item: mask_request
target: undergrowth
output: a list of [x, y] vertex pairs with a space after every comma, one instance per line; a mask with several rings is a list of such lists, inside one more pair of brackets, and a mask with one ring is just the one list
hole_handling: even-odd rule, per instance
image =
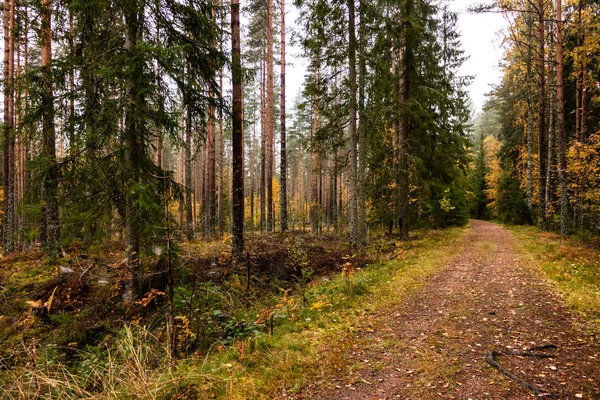
[[[292, 261], [297, 272], [296, 285], [252, 300], [251, 305], [241, 306], [245, 285], [243, 277], [236, 275], [229, 277], [238, 288], [231, 293], [211, 284], [178, 288], [180, 310], [187, 310], [188, 314], [178, 313], [179, 359], [172, 358], [166, 348], [160, 323], [141, 325], [127, 324], [117, 331], [108, 333], [101, 342], [93, 346], [75, 349], [69, 362], [60, 358], [54, 345], [34, 343], [24, 347], [26, 360], [18, 367], [0, 372], [0, 394], [8, 399], [147, 399], [274, 398], [285, 392], [298, 392], [308, 383], [348, 368], [347, 351], [352, 345], [352, 338], [357, 332], [374, 329], [370, 316], [374, 310], [388, 308], [400, 304], [404, 297], [419, 287], [447, 261], [443, 255], [452, 254], [466, 228], [455, 228], [450, 230], [422, 233], [409, 244], [403, 243], [388, 245], [376, 240], [369, 250], [383, 260], [365, 268], [358, 267], [352, 256], [340, 261], [341, 272], [335, 275], [314, 276], [308, 265], [307, 256], [299, 243], [294, 243]], [[220, 340], [191, 348], [191, 343], [199, 340], [198, 336], [214, 337], [215, 332], [203, 332], [198, 325], [218, 330]], [[193, 325], [200, 317], [209, 323]]]

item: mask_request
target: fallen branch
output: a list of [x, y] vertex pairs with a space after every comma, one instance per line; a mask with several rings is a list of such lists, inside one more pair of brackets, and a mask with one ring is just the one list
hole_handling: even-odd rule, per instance
[[551, 349], [555, 349], [558, 347], [553, 344], [546, 344], [539, 346], [535, 346], [525, 349], [525, 351], [519, 351], [508, 349], [502, 351], [504, 354], [511, 355], [531, 357], [540, 358], [551, 358], [555, 356], [545, 353], [538, 353], [534, 351], [537, 351]]
[[[556, 399], [557, 397], [552, 394], [543, 391], [538, 387], [532, 384], [521, 379], [506, 369], [499, 363], [496, 361], [496, 357], [503, 353], [496, 351], [491, 351], [486, 358], [486, 362], [501, 372], [506, 376], [511, 379], [534, 392], [536, 396], [540, 397], [545, 396]], [[506, 354], [511, 354], [510, 352]]]
[[387, 260], [390, 261], [391, 261], [395, 259], [406, 252], [407, 251], [412, 248], [412, 246], [408, 246], [406, 249], [402, 249], [392, 257]]
[[522, 356], [540, 358], [551, 358], [554, 356], [549, 354], [543, 353], [536, 353], [528, 351], [526, 351], [522, 352], [507, 349], [503, 351], [504, 354], [511, 355]]
[[527, 349], [526, 351], [533, 351], [551, 349], [556, 349], [557, 347], [556, 345], [552, 344], [544, 344], [546, 345], [538, 346], [534, 346]]

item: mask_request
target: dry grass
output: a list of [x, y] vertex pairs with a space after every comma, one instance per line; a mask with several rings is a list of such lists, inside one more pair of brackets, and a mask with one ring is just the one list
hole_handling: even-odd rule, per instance
[[517, 249], [524, 255], [523, 259], [527, 260], [528, 265], [545, 276], [556, 288], [568, 304], [580, 311], [596, 324], [600, 325], [600, 251], [596, 248], [588, 246], [584, 243], [575, 240], [563, 239], [558, 235], [544, 232], [534, 227], [509, 227], [516, 239]]

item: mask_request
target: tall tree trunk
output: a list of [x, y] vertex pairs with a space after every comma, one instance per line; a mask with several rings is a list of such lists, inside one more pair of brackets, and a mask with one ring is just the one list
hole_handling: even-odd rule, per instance
[[[222, 236], [224, 232], [225, 211], [224, 204], [224, 168], [225, 170], [224, 161], [224, 148], [223, 125], [223, 115], [222, 104], [219, 108], [219, 170], [218, 185], [219, 189], [218, 196], [218, 227], [219, 235]], [[220, 100], [223, 97], [223, 69], [219, 73]], [[221, 41], [221, 51], [222, 49], [222, 39]]]
[[[255, 209], [254, 205], [255, 189], [255, 147], [256, 127], [257, 123], [253, 123], [253, 129], [251, 138], [250, 153], [250, 230], [253, 234], [254, 230], [254, 223]], [[254, 98], [256, 97], [254, 92]]]
[[280, 217], [281, 231], [284, 232], [288, 230], [287, 201], [287, 163], [286, 140], [286, 121], [285, 74], [285, 0], [281, 0], [281, 70], [280, 75], [281, 83], [280, 94], [281, 98], [280, 123], [281, 134], [280, 153], [281, 160], [280, 161]]
[[267, 163], [266, 158], [267, 134], [267, 130], [266, 126], [267, 122], [267, 116], [265, 99], [266, 97], [266, 57], [263, 57], [263, 61], [261, 71], [262, 80], [261, 81], [261, 132], [260, 177], [260, 205], [261, 219], [260, 230], [263, 234], [267, 229], [267, 219], [266, 196], [266, 173]]
[[[215, 205], [216, 194], [215, 187], [216, 152], [215, 141], [215, 106], [211, 104], [209, 107], [209, 111], [207, 135], [207, 174], [205, 194], [207, 210], [205, 224], [205, 237], [211, 237], [214, 235]], [[211, 90], [211, 102], [214, 97]]]
[[[13, 190], [14, 205], [13, 209], [14, 213], [13, 219], [14, 223], [15, 241], [18, 246], [21, 241], [20, 235], [21, 229], [21, 223], [18, 209], [22, 195], [19, 183], [22, 177], [22, 167], [20, 154], [24, 139], [22, 132], [22, 128], [15, 132], [15, 142], [13, 148], [14, 169]], [[20, 127], [22, 122], [22, 95], [23, 89], [22, 85], [21, 62], [21, 56], [20, 51], [21, 39], [16, 43], [16, 55], [17, 65], [14, 71], [13, 85], [17, 84], [13, 93], [14, 126]]]
[[533, 217], [533, 114], [532, 110], [533, 106], [532, 79], [532, 69], [533, 57], [532, 53], [533, 45], [533, 36], [532, 32], [533, 26], [533, 18], [527, 15], [526, 19], [528, 28], [528, 33], [527, 38], [528, 42], [527, 51], [527, 70], [526, 74], [527, 78], [527, 122], [526, 129], [527, 161], [526, 184], [526, 191], [527, 207], [531, 217]]
[[[206, 192], [207, 218], [205, 222], [205, 236], [210, 237], [214, 236], [214, 230], [216, 219], [216, 214], [217, 210], [216, 203], [217, 199], [216, 184], [216, 134], [215, 136], [216, 122], [215, 91], [211, 84], [209, 91], [209, 100], [207, 136], [207, 185]], [[212, 10], [213, 20], [216, 26], [216, 12], [217, 0], [212, 0], [213, 8]], [[215, 41], [213, 46], [216, 51], [217, 44]]]
[[[310, 180], [309, 216], [311, 227], [311, 233], [314, 235], [318, 234], [319, 223], [318, 220], [319, 206], [318, 202], [319, 184], [318, 180], [319, 152], [319, 146], [317, 138], [317, 132], [319, 128], [319, 122], [318, 99], [315, 93], [313, 96], [313, 116], [311, 142], [311, 154], [309, 174]], [[315, 69], [313, 73], [313, 78], [316, 83], [318, 79], [318, 65], [315, 65]]]
[[562, 4], [561, 0], [557, 0], [556, 3], [556, 33], [557, 37], [556, 50], [556, 73], [557, 95], [558, 145], [559, 168], [558, 168], [560, 184], [560, 218], [561, 234], [564, 238], [568, 236], [568, 211], [569, 203], [567, 189], [567, 170], [566, 147], [566, 138], [564, 112], [563, 74], [563, 53], [562, 30]]
[[546, 116], [545, 109], [546, 100], [545, 85], [545, 26], [545, 0], [538, 0], [538, 59], [537, 63], [538, 85], [539, 94], [538, 103], [539, 114], [538, 119], [538, 150], [539, 172], [539, 188], [538, 197], [539, 201], [538, 218], [538, 224], [543, 227], [545, 226], [547, 209], [546, 211], [545, 194], [547, 165], [547, 144], [545, 120]]
[[273, 169], [274, 161], [273, 152], [274, 122], [274, 77], [273, 68], [274, 64], [273, 45], [273, 0], [267, 0], [267, 11], [268, 15], [267, 28], [267, 86], [266, 90], [267, 100], [267, 155], [266, 178], [267, 202], [267, 229], [269, 232], [273, 231], [274, 224], [273, 201], [273, 188], [272, 184], [273, 178]]
[[46, 175], [44, 181], [45, 218], [46, 226], [45, 247], [50, 255], [55, 256], [59, 254], [58, 244], [59, 234], [58, 185], [58, 167], [56, 161], [56, 154], [55, 143], [56, 139], [54, 119], [54, 104], [52, 74], [52, 39], [51, 30], [52, 0], [43, 0], [41, 17], [42, 25], [41, 56], [43, 80], [42, 121], [43, 151], [43, 157], [46, 168]]
[[337, 200], [337, 178], [338, 174], [337, 161], [337, 148], [334, 154], [332, 170], [330, 205], [331, 209], [331, 215], [333, 228], [335, 232], [338, 232], [338, 223]]
[[[69, 71], [69, 154], [73, 157], [73, 149], [75, 141], [75, 123], [76, 125], [75, 116], [75, 68], [71, 68]], [[73, 16], [72, 12], [69, 12], [69, 49], [72, 54], [76, 53], [75, 52], [75, 28]]]
[[[410, 73], [413, 63], [413, 57], [412, 44], [409, 34], [405, 33], [403, 51], [399, 57], [399, 61], [402, 67], [397, 69], [401, 76], [398, 89], [404, 108], [400, 113], [398, 125], [399, 130], [398, 143], [398, 147], [399, 153], [398, 157], [399, 169], [399, 219], [398, 223], [401, 240], [409, 240], [409, 184], [408, 143], [410, 131], [410, 113], [407, 109], [410, 98]], [[412, 0], [407, 0], [404, 18], [409, 19], [412, 14]]]
[[192, 165], [191, 167], [192, 159], [192, 118], [191, 109], [188, 102], [186, 106], [185, 142], [184, 155], [184, 170], [185, 202], [186, 228], [186, 235], [188, 240], [192, 240], [194, 233], [192, 206], [193, 202], [192, 198], [194, 192], [193, 188]]
[[365, 5], [363, 0], [359, 0], [360, 7], [359, 36], [359, 51], [358, 55], [359, 65], [359, 78], [358, 88], [359, 92], [358, 111], [359, 118], [358, 131], [358, 158], [357, 181], [358, 188], [357, 193], [357, 221], [358, 241], [362, 244], [366, 244], [368, 238], [365, 207], [366, 203], [366, 180], [367, 162], [366, 157], [367, 155], [366, 124], [367, 119], [365, 115], [365, 92], [367, 68], [366, 65], [365, 42], [366, 28], [364, 19], [365, 19], [363, 8]]
[[[545, 202], [547, 210], [552, 207], [553, 187], [553, 173], [556, 162], [555, 163], [556, 156], [554, 152], [555, 148], [556, 136], [555, 99], [555, 92], [549, 89], [548, 94], [548, 108], [546, 112], [547, 116], [547, 130], [548, 134], [547, 141], [547, 155], [545, 195]], [[549, 33], [550, 42], [549, 45], [549, 59], [555, 56], [555, 35], [554, 26], [550, 24]], [[548, 87], [554, 87], [554, 83], [552, 80], [556, 78], [555, 64], [550, 62], [548, 70]]]
[[242, 128], [243, 116], [242, 91], [242, 73], [239, 12], [240, 14], [239, 0], [231, 0], [231, 21], [232, 43], [232, 100], [233, 104], [232, 117], [232, 162], [233, 226], [232, 253], [237, 263], [243, 262], [244, 240], [244, 179], [243, 132]]
[[4, 135], [3, 158], [4, 186], [3, 217], [2, 231], [3, 233], [3, 250], [4, 254], [8, 254], [14, 251], [15, 243], [14, 208], [14, 124], [13, 103], [12, 99], [14, 94], [14, 0], [5, 0], [3, 20], [4, 24]]
[[[159, 121], [156, 126], [156, 133], [155, 144], [156, 148], [155, 157], [155, 162], [157, 166], [161, 169], [165, 169], [163, 159], [164, 143], [163, 139], [162, 126]], [[162, 85], [161, 68], [159, 63], [157, 61], [156, 66], [156, 70], [157, 84], [159, 92], [157, 95], [158, 97], [158, 112], [162, 114], [164, 111], [164, 101], [162, 95]], [[158, 24], [156, 30], [157, 41], [160, 40], [160, 32]]]
[[357, 45], [355, 29], [355, 5], [354, 0], [347, 0], [349, 20], [349, 44], [348, 49], [349, 59], [349, 86], [350, 92], [349, 115], [349, 207], [348, 205], [349, 220], [350, 242], [355, 245], [358, 241], [357, 200], [357, 120], [356, 93], [357, 89], [356, 78], [356, 51]]
[[[28, 7], [25, 3], [24, 8], [24, 74], [23, 83], [23, 114], [27, 115], [29, 111], [29, 82], [28, 78], [29, 66], [29, 37]], [[27, 173], [25, 166], [27, 162], [27, 157], [29, 149], [29, 145], [25, 139], [28, 135], [29, 130], [27, 126], [23, 126], [21, 134], [22, 139], [21, 153], [17, 155], [19, 158], [19, 163], [21, 169], [18, 182], [20, 197], [18, 201], [22, 200], [28, 184]], [[25, 216], [23, 216], [23, 221], [25, 220]]]
[[140, 33], [140, 17], [142, 13], [136, 0], [129, 0], [126, 7], [125, 20], [127, 26], [124, 46], [132, 65], [128, 77], [127, 95], [128, 99], [125, 109], [125, 127], [124, 138], [125, 162], [129, 169], [128, 186], [126, 190], [125, 213], [125, 240], [127, 264], [127, 274], [123, 296], [123, 301], [129, 304], [138, 296], [140, 289], [138, 283], [139, 261], [140, 244], [139, 211], [137, 204], [137, 196], [133, 188], [140, 182], [141, 157], [144, 150], [140, 142], [140, 128], [138, 118], [138, 96], [139, 90], [136, 80], [142, 73], [142, 62], [138, 60], [136, 47]]

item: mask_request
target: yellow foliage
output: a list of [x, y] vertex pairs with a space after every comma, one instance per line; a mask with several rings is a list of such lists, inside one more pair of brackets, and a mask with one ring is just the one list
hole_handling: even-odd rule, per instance
[[497, 206], [499, 183], [500, 178], [502, 175], [502, 170], [498, 156], [501, 144], [494, 136], [489, 136], [484, 139], [485, 161], [489, 171], [486, 174], [485, 179], [487, 187], [485, 193], [490, 202], [488, 206], [491, 210], [493, 215], [495, 213]]
[[579, 210], [583, 215], [593, 226], [600, 226], [600, 164], [598, 161], [600, 154], [600, 132], [592, 135], [586, 143], [577, 142], [569, 148], [567, 156], [567, 164], [568, 188], [571, 205]]
[[332, 303], [327, 300], [329, 300], [327, 296], [328, 295], [322, 294], [318, 299], [316, 302], [311, 305], [310, 309], [315, 310], [320, 310], [323, 308], [332, 306]]

